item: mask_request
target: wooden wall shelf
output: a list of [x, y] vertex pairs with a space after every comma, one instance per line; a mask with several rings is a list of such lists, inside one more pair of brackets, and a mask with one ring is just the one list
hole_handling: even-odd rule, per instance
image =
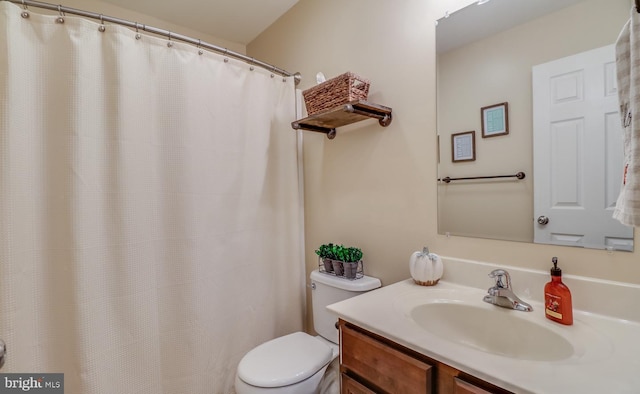
[[388, 126], [392, 120], [392, 109], [388, 107], [360, 100], [350, 102], [346, 104], [318, 113], [296, 121], [292, 122], [292, 128], [296, 130], [300, 129], [325, 133], [330, 140], [336, 137], [336, 128], [364, 120], [374, 118], [378, 119], [380, 125], [384, 127]]

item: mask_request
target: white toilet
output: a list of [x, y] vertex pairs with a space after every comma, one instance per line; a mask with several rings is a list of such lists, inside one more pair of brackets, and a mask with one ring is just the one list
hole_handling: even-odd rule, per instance
[[237, 394], [318, 394], [321, 381], [329, 364], [338, 356], [338, 331], [335, 325], [338, 317], [326, 310], [326, 306], [352, 297], [382, 286], [379, 279], [367, 276], [354, 280], [350, 280], [319, 272], [315, 270], [310, 274], [312, 293], [313, 319], [315, 329], [320, 335], [315, 337], [302, 332], [297, 332], [274, 339], [260, 345], [248, 352], [239, 363], [235, 380], [235, 390]]

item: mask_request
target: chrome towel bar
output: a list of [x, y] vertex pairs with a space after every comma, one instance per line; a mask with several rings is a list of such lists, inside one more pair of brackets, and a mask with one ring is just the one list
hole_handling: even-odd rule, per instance
[[456, 178], [446, 177], [437, 180], [448, 184], [452, 181], [465, 180], [492, 179], [499, 178], [516, 178], [521, 181], [526, 176], [524, 172], [519, 172], [513, 175], [500, 175], [488, 176], [466, 177], [462, 177]]

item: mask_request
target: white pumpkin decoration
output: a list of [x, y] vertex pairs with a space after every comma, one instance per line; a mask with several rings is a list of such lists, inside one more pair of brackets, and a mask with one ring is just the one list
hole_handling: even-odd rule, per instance
[[417, 251], [412, 254], [410, 260], [410, 272], [413, 279], [417, 284], [425, 286], [432, 286], [438, 283], [443, 274], [443, 264], [441, 258], [436, 254], [429, 252], [428, 248], [425, 247], [421, 252]]

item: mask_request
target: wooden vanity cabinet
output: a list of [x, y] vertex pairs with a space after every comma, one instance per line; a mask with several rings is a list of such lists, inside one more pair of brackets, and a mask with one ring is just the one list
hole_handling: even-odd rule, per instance
[[456, 377], [454, 380], [454, 394], [491, 394], [490, 392], [481, 388], [477, 386], [464, 381]]
[[341, 394], [418, 394], [514, 394], [508, 391], [481, 380], [382, 337], [343, 320], [339, 320], [340, 338]]
[[[340, 327], [341, 361], [341, 372], [343, 376], [343, 387], [342, 393], [382, 393], [427, 394], [431, 393], [432, 379], [432, 366], [417, 358], [411, 356], [365, 333], [355, 329], [341, 321]], [[348, 388], [346, 392], [344, 387], [353, 385], [349, 379], [354, 380], [364, 387], [359, 391], [353, 388]], [[348, 384], [344, 384], [345, 375]], [[373, 391], [366, 391], [367, 388]]]
[[357, 381], [353, 379], [348, 375], [342, 372], [341, 377], [341, 394], [375, 394], [375, 391], [370, 390], [365, 386], [361, 384]]

